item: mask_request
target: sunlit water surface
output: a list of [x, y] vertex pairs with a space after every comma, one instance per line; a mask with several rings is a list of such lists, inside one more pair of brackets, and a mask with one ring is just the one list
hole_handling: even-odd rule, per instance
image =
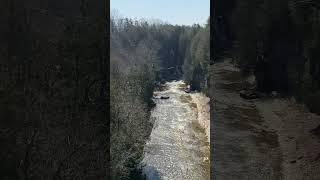
[[[144, 156], [143, 163], [145, 166], [143, 170], [148, 180], [164, 179], [177, 180], [184, 179], [182, 180], [189, 179], [196, 180], [209, 179], [210, 170], [209, 165], [209, 144], [204, 132], [197, 122], [197, 105], [191, 101], [196, 93], [185, 93], [182, 88], [186, 86], [183, 81], [174, 81], [166, 83], [166, 90], [153, 93], [158, 97], [154, 99], [156, 106], [152, 111], [151, 116], [151, 120], [154, 121], [154, 126], [149, 140], [146, 144], [144, 150]], [[168, 99], [157, 99], [163, 96], [171, 97]]]

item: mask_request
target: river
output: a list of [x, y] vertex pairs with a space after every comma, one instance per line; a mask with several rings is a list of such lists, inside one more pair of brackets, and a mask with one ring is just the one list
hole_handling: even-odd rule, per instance
[[[209, 121], [208, 98], [201, 93], [188, 93], [184, 92], [185, 84], [183, 81], [174, 81], [165, 83], [165, 90], [154, 92], [156, 106], [151, 113], [151, 120], [155, 123], [149, 140], [146, 144], [144, 150], [144, 157], [143, 161], [144, 166], [143, 170], [147, 178], [151, 180], [162, 179], [178, 180], [193, 179], [210, 179], [210, 163], [209, 128]], [[168, 96], [170, 99], [161, 99], [160, 96]]]

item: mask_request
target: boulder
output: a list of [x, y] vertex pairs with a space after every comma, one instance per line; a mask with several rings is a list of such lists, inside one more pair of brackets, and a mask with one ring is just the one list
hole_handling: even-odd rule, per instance
[[310, 129], [310, 133], [311, 133], [319, 138], [320, 138], [320, 125], [317, 126], [317, 127], [311, 130]]
[[258, 97], [260, 98], [264, 98], [268, 97], [268, 94], [267, 94], [263, 92], [255, 91], [257, 92], [255, 92]]
[[270, 95], [271, 97], [275, 98], [279, 96], [278, 92], [274, 91], [272, 91]]
[[251, 75], [247, 77], [246, 82], [251, 86], [255, 87], [256, 85], [256, 79], [254, 75]]
[[240, 97], [244, 98], [245, 99], [256, 99], [258, 97], [257, 94], [252, 91], [246, 90], [241, 90], [240, 93]]
[[191, 89], [190, 85], [187, 85], [187, 86], [184, 91], [187, 93], [190, 93], [191, 91]]
[[169, 96], [161, 96], [160, 99], [169, 99]]
[[161, 82], [155, 82], [155, 86], [160, 86], [161, 84]]

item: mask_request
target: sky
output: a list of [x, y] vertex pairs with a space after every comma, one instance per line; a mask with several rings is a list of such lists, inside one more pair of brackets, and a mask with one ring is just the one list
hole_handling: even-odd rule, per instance
[[137, 18], [154, 19], [158, 19], [171, 24], [176, 25], [191, 25], [196, 23], [201, 25], [205, 24], [210, 14], [210, 0], [110, 0], [110, 6], [111, 12], [115, 10], [121, 15], [125, 17], [132, 18]]

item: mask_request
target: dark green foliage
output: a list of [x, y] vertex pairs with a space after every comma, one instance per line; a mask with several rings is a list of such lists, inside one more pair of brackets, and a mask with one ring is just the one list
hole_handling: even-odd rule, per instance
[[[6, 21], [2, 25], [8, 32], [1, 32], [1, 36], [7, 36], [6, 44], [0, 47], [1, 54], [0, 71], [1, 75], [0, 86], [0, 109], [1, 122], [0, 126], [1, 152], [0, 179], [105, 179], [107, 175], [108, 150], [107, 145], [109, 133], [108, 121], [106, 113], [107, 92], [106, 81], [107, 60], [106, 55], [106, 27], [105, 18], [95, 15], [85, 16], [81, 14], [62, 16], [57, 16], [58, 12], [53, 9], [39, 9], [39, 4], [28, 4], [14, 0], [1, 3], [1, 8], [7, 9], [2, 16]], [[77, 10], [77, 4], [73, 4], [68, 10]], [[70, 12], [62, 10], [58, 13], [66, 15]], [[94, 4], [88, 3], [89, 8]]]
[[203, 82], [205, 79], [203, 70], [200, 64], [197, 64], [192, 73], [192, 78], [190, 82], [191, 86], [191, 90], [198, 90], [198, 91], [202, 89], [204, 87]]
[[[236, 1], [224, 9], [232, 9], [232, 20], [226, 13], [218, 12], [222, 19], [233, 25], [232, 29], [235, 36], [233, 50], [237, 62], [245, 74], [255, 73], [259, 90], [268, 92], [273, 91], [280, 91], [284, 93], [294, 94], [298, 99], [310, 104], [314, 104], [311, 99], [317, 100], [319, 88], [320, 72], [319, 50], [320, 46], [319, 39], [319, 27], [320, 20], [318, 15], [320, 11], [318, 2], [313, 0], [309, 1], [289, 0], [251, 0], [249, 1]], [[218, 24], [219, 16], [214, 17], [216, 29], [221, 29], [221, 25]], [[312, 98], [305, 94], [312, 94]], [[219, 8], [223, 8], [221, 3]]]
[[205, 27], [193, 26], [191, 30], [190, 28], [189, 31], [184, 33], [188, 33], [188, 38], [189, 38], [185, 53], [184, 58], [185, 56], [183, 67], [184, 76], [184, 80], [188, 83], [190, 83], [192, 90], [201, 90], [207, 86], [205, 82], [208, 78], [209, 74], [210, 54], [210, 27], [208, 23]]

